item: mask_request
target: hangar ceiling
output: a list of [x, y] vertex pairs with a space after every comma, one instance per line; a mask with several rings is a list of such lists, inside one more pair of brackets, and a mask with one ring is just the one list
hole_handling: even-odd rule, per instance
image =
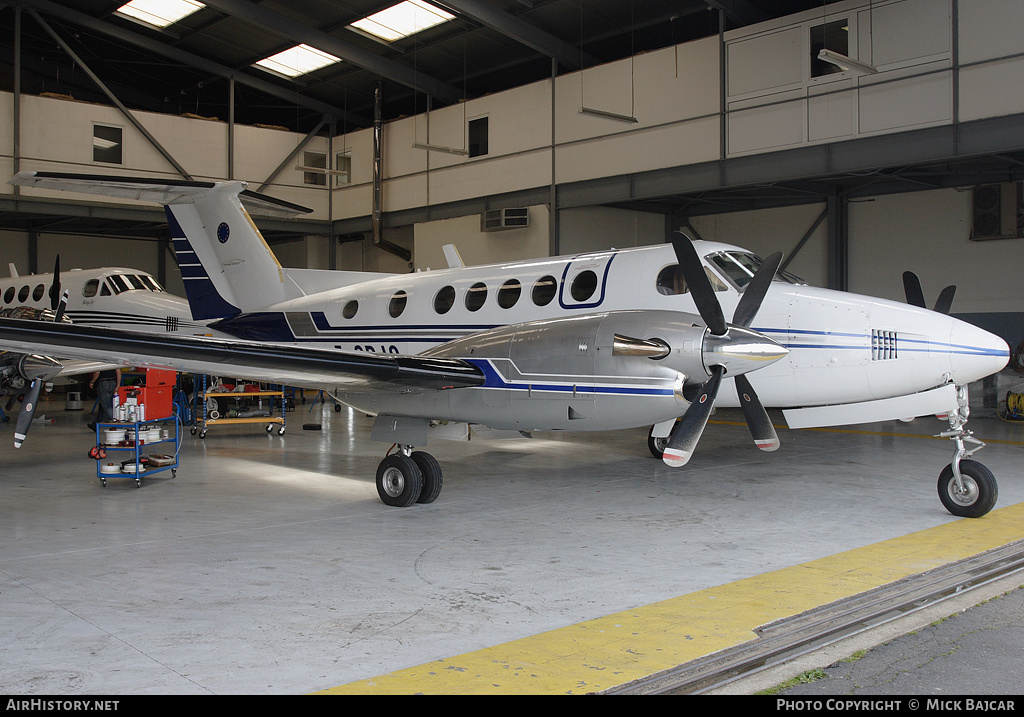
[[[375, 87], [382, 87], [384, 119], [405, 116], [550, 77], [553, 71], [567, 72], [717, 33], [721, 18], [728, 29], [827, 5], [836, 0], [432, 0], [452, 18], [402, 39], [386, 41], [352, 28], [354, 23], [394, 4], [395, 0], [208, 0], [203, 7], [162, 31], [118, 13], [125, 0], [0, 0], [0, 90], [13, 91], [16, 41], [20, 39], [22, 94], [54, 93], [89, 102], [110, 103], [86, 67], [129, 109], [227, 119], [233, 81], [235, 122], [281, 126], [305, 134], [330, 115], [338, 134], [372, 125]], [[682, 216], [821, 201], [830, 196], [881, 193], [1024, 179], [1024, 152], [979, 152], [968, 157], [941, 152], [943, 144], [958, 144], [958, 137], [925, 136], [926, 150], [901, 161], [886, 149], [847, 165], [824, 155], [794, 180], [792, 173], [743, 182], [745, 160], [713, 167], [682, 168], [643, 179], [648, 189], [635, 192], [636, 177], [621, 177], [566, 189], [567, 207], [596, 202], [579, 197], [628, 182], [629, 188], [607, 192], [599, 202]], [[86, 203], [61, 203], [61, 211], [24, 201], [0, 204], [0, 228], [158, 238], [164, 236], [162, 214], [96, 209]], [[342, 60], [293, 79], [255, 67], [258, 61], [304, 42]], [[326, 222], [272, 222], [265, 231], [269, 241], [340, 231]], [[716, 171], [723, 179], [708, 184], [695, 178]], [[775, 162], [798, 164], [804, 157], [782, 155]], [[22, 31], [17, 38], [12, 19], [19, 7]]]

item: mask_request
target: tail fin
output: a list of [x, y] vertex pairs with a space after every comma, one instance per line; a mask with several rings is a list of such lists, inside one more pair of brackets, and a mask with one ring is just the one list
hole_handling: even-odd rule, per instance
[[287, 299], [283, 269], [239, 200], [244, 183], [222, 183], [184, 203], [172, 203], [165, 206], [176, 254], [194, 319], [219, 318], [255, 310]]
[[156, 202], [164, 205], [176, 254], [194, 319], [199, 320], [219, 318], [256, 310], [289, 298], [284, 271], [244, 207], [243, 203], [262, 213], [288, 216], [312, 211], [299, 206], [244, 190], [245, 182], [214, 182], [162, 180], [39, 172], [23, 172], [15, 176], [12, 183], [51, 189], [66, 190]]

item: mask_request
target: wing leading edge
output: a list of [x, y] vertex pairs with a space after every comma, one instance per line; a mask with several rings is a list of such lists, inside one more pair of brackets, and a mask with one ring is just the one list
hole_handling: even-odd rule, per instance
[[122, 366], [142, 366], [167, 368], [182, 372], [236, 376], [269, 383], [316, 388], [332, 386], [364, 386], [381, 391], [435, 390], [483, 385], [485, 378], [481, 370], [462, 360], [414, 356], [363, 354], [201, 337], [174, 337], [127, 332], [109, 329], [0, 318], [0, 346], [10, 350], [46, 354], [63, 358], [91, 360]]

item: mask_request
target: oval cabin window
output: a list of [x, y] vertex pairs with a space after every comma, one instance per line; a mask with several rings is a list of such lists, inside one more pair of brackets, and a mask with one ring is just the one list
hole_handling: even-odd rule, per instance
[[408, 296], [405, 291], [399, 291], [393, 295], [389, 303], [389, 313], [391, 317], [396, 318], [402, 314], [406, 308]]
[[501, 308], [508, 309], [514, 306], [518, 301], [520, 297], [522, 289], [520, 281], [515, 279], [504, 282], [497, 292], [497, 302]]

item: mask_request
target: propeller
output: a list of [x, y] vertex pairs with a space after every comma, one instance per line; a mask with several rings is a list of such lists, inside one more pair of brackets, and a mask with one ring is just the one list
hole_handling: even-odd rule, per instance
[[[902, 274], [907, 303], [922, 308], [927, 308], [920, 280], [914, 272], [907, 271]], [[940, 293], [932, 310], [936, 312], [949, 315], [956, 290], [956, 285], [951, 285], [944, 288]]]
[[[694, 246], [688, 238], [680, 234], [672, 242], [682, 272], [700, 314], [712, 336], [727, 339], [731, 328], [740, 338], [757, 333], [748, 330], [759, 309], [782, 261], [782, 253], [776, 253], [764, 260], [742, 294], [734, 312], [732, 326], [725, 322], [723, 311]], [[685, 465], [692, 455], [709, 419], [726, 367], [720, 363], [709, 366], [710, 379], [702, 385], [700, 392], [670, 433], [663, 456], [665, 463], [674, 467]], [[776, 432], [759, 398], [745, 375], [736, 375], [736, 386], [744, 416], [755, 443], [762, 450], [774, 452], [780, 445]], [[705, 361], [709, 354], [705, 350]]]
[[[34, 416], [43, 384], [59, 373], [62, 367], [56, 360], [44, 356], [32, 355], [23, 359], [23, 374], [31, 373], [36, 375], [25, 395], [23, 406], [18, 415], [14, 435], [14, 447], [19, 449], [26, 438]], [[68, 301], [69, 295], [66, 289], [56, 302], [52, 303], [55, 311], [55, 322], [62, 321]], [[55, 269], [55, 275], [54, 286], [59, 287], [59, 280], [55, 277], [59, 271], [59, 258], [58, 265]]]
[[55, 259], [53, 278], [49, 291], [50, 304], [50, 308], [56, 311], [61, 297], [60, 268], [60, 259], [58, 254]]

